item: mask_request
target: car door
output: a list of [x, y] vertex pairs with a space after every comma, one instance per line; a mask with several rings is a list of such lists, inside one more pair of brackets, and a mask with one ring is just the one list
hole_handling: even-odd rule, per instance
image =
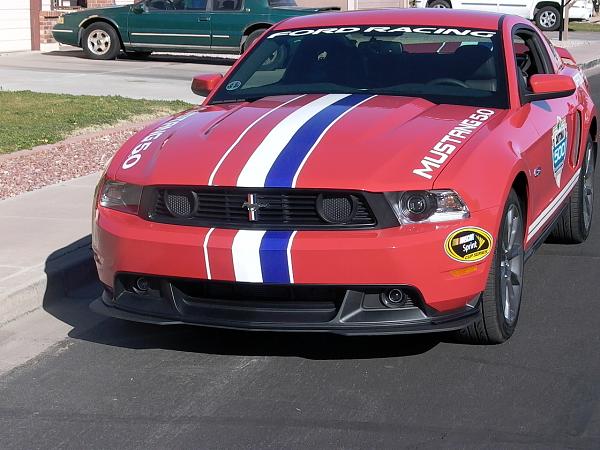
[[222, 50], [223, 52], [239, 51], [241, 43], [243, 32], [251, 22], [252, 15], [244, 9], [244, 0], [209, 0], [211, 4], [212, 49], [216, 51]]
[[498, 12], [498, 0], [452, 0], [452, 9], [458, 9], [477, 10], [491, 12]]
[[[530, 108], [529, 119], [533, 125], [537, 134], [535, 142], [522, 154], [534, 179], [530, 187], [530, 205], [529, 218], [539, 218], [546, 208], [562, 193], [574, 174], [576, 159], [572, 153], [577, 149], [581, 130], [576, 127], [577, 98], [575, 94], [567, 97], [523, 103], [522, 108]], [[535, 74], [556, 72], [542, 39], [534, 29], [524, 25], [519, 25], [513, 31], [513, 48], [517, 64], [517, 76], [519, 80], [522, 100], [528, 91], [528, 79]]]
[[182, 51], [196, 51], [209, 50], [211, 43], [211, 30], [210, 17], [207, 11], [208, 0], [146, 0], [142, 3], [133, 6], [128, 17], [128, 34], [131, 47], [157, 50], [164, 49]]
[[532, 18], [531, 13], [533, 10], [533, 0], [498, 0], [498, 12], [506, 14], [512, 14], [520, 16], [526, 18]]

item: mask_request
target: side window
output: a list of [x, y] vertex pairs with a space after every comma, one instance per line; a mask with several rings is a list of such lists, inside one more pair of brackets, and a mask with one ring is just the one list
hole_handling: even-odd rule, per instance
[[242, 5], [242, 0], [213, 0], [213, 11], [233, 11], [240, 10]]
[[548, 73], [552, 72], [549, 56], [538, 38], [533, 31], [527, 30], [518, 30], [513, 36], [513, 47], [516, 59], [517, 77], [522, 91], [527, 91], [529, 87], [529, 79], [532, 75]]
[[185, 10], [198, 10], [203, 11], [207, 9], [207, 6], [208, 0], [183, 0]]

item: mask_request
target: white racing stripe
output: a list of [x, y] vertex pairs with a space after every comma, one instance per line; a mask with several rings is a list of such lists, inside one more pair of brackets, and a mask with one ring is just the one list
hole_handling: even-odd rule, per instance
[[252, 230], [239, 230], [233, 239], [232, 252], [234, 271], [236, 281], [243, 282], [263, 282], [260, 259], [260, 247], [262, 239], [266, 231]]
[[211, 276], [210, 266], [208, 252], [208, 244], [210, 236], [216, 228], [210, 228], [210, 229], [206, 235], [203, 244], [204, 257], [205, 261], [205, 265], [207, 273], [207, 279], [210, 280], [212, 279]]
[[237, 182], [237, 187], [263, 187], [268, 173], [277, 158], [291, 139], [300, 128], [313, 117], [321, 111], [336, 102], [348, 96], [350, 94], [328, 94], [313, 101], [295, 111], [276, 125], [257, 148], [251, 156], [239, 175]]
[[536, 233], [540, 231], [543, 226], [552, 216], [561, 205], [578, 181], [578, 179], [581, 169], [579, 169], [563, 189], [532, 223], [529, 228], [528, 231], [527, 241], [529, 241]]
[[293, 231], [293, 232], [290, 237], [287, 247], [287, 255], [288, 267], [290, 283], [294, 284], [294, 280], [292, 264], [292, 259], [291, 252], [293, 241], [297, 233], [297, 231]]
[[214, 169], [210, 176], [209, 180], [208, 185], [213, 185], [214, 179], [217, 172], [225, 160], [228, 156], [239, 143], [248, 132], [257, 124], [265, 118], [280, 108], [285, 106], [294, 101], [300, 98], [305, 96], [307, 94], [303, 94], [285, 102], [272, 109], [269, 110], [253, 122], [246, 128], [229, 148], [221, 158]]

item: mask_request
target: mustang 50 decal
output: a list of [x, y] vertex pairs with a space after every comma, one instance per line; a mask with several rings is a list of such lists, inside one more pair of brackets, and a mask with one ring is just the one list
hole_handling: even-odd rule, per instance
[[454, 231], [446, 238], [445, 245], [445, 250], [448, 256], [453, 259], [460, 262], [477, 262], [482, 260], [490, 254], [493, 247], [493, 239], [490, 233], [480, 228], [472, 227], [465, 227]]
[[459, 125], [452, 129], [437, 143], [433, 147], [421, 161], [421, 167], [413, 170], [413, 173], [424, 178], [431, 179], [433, 171], [441, 167], [452, 153], [459, 148], [459, 147], [472, 132], [477, 129], [494, 114], [494, 111], [487, 109], [478, 109], [476, 112], [460, 122]]
[[139, 144], [134, 147], [122, 166], [123, 169], [128, 169], [136, 165], [142, 157], [141, 152], [147, 150], [155, 140], [162, 136], [169, 129], [193, 115], [196, 111], [192, 111], [168, 121], [144, 137]]
[[561, 177], [565, 162], [567, 145], [567, 127], [566, 118], [557, 117], [557, 122], [552, 131], [552, 157], [554, 177], [558, 188], [560, 185]]
[[368, 33], [413, 33], [443, 35], [470, 36], [485, 38], [490, 38], [497, 33], [493, 31], [453, 28], [425, 27], [413, 27], [405, 26], [401, 27], [379, 26], [372, 26], [370, 27], [353, 27], [306, 29], [276, 32], [268, 36], [267, 39], [271, 39], [280, 36], [301, 36], [323, 34], [347, 34], [359, 32]]

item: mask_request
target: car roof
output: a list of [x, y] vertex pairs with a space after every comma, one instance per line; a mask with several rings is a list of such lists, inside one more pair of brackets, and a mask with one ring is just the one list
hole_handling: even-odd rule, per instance
[[504, 14], [479, 11], [472, 11], [430, 8], [409, 8], [403, 9], [398, 8], [394, 9], [380, 9], [324, 13], [306, 16], [298, 16], [282, 21], [274, 29], [281, 30], [316, 27], [334, 27], [354, 25], [356, 26], [367, 25], [407, 25], [436, 26], [498, 30], [500, 19]]

